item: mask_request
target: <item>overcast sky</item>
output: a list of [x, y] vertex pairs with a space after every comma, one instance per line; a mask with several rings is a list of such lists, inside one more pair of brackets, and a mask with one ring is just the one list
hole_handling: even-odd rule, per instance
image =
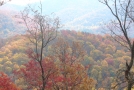
[[11, 0], [13, 1], [9, 2], [11, 4], [24, 6], [30, 3], [35, 3], [41, 1], [39, 0]]
[[[93, 10], [98, 9], [104, 8], [104, 4], [103, 6], [100, 2], [97, 1], [99, 0], [41, 0], [41, 1], [43, 5], [44, 10], [46, 10], [46, 12], [56, 12], [66, 8], [72, 8], [83, 9], [88, 10], [95, 9]], [[9, 3], [13, 5], [23, 6], [21, 7], [23, 7], [27, 5], [27, 4], [31, 4], [36, 5], [34, 4], [39, 4], [40, 0], [13, 0]]]

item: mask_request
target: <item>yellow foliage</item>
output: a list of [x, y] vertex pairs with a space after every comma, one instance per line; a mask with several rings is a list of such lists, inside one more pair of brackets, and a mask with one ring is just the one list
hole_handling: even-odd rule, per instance
[[79, 90], [94, 90], [95, 84], [96, 84], [95, 80], [91, 79], [93, 78], [86, 77], [84, 79], [83, 77], [82, 83], [80, 85]]
[[104, 88], [100, 88], [97, 90], [106, 90]]
[[23, 65], [21, 65], [20, 68], [25, 68], [25, 66]]
[[5, 68], [6, 72], [11, 73], [12, 69], [13, 68], [7, 67]]
[[14, 67], [15, 70], [18, 70], [19, 69], [19, 65], [15, 64]]
[[0, 63], [2, 63], [3, 59], [1, 57], [0, 59]]
[[12, 65], [12, 62], [11, 61], [8, 61], [3, 65], [10, 66]]
[[101, 63], [103, 67], [108, 67], [108, 64], [104, 59]]

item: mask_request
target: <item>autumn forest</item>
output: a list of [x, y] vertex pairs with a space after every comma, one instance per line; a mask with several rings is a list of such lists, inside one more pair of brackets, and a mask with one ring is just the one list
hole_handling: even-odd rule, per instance
[[[2, 33], [0, 37], [0, 90], [134, 90], [134, 69], [133, 65], [134, 59], [134, 38], [132, 35], [134, 20], [134, 11], [133, 0], [112, 0], [114, 5], [112, 7], [109, 0], [98, 0], [98, 2], [106, 6], [111, 12], [115, 19], [106, 24], [101, 25], [105, 32], [101, 34], [94, 34], [87, 31], [81, 31], [65, 29], [61, 22], [59, 17], [53, 16], [44, 15], [42, 12], [42, 3], [39, 4], [38, 10], [33, 8], [29, 5], [22, 11], [14, 17], [16, 24], [11, 24], [7, 26], [5, 25], [13, 21], [6, 18], [0, 14], [0, 18], [5, 18], [0, 24], [0, 30]], [[0, 5], [2, 6], [8, 3], [8, 1], [1, 1]], [[17, 34], [15, 30], [17, 30], [18, 28], [20, 33]], [[9, 27], [10, 31], [4, 28]], [[3, 36], [7, 34], [9, 36]]]

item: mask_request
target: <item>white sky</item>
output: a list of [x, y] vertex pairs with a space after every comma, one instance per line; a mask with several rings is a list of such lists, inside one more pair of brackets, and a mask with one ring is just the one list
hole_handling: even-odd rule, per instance
[[41, 1], [39, 0], [13, 0], [8, 3], [12, 4], [19, 5], [23, 6], [28, 4], [31, 3], [35, 3]]

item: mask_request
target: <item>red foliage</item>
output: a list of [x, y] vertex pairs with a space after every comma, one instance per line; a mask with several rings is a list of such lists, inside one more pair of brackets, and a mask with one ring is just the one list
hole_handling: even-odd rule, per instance
[[19, 90], [21, 89], [17, 88], [15, 84], [11, 82], [10, 78], [5, 74], [2, 72], [0, 72], [0, 90]]
[[63, 56], [65, 56], [64, 60], [63, 58], [59, 56], [59, 62], [60, 60], [59, 69], [59, 74], [54, 80], [55, 82], [54, 83], [57, 87], [62, 88], [66, 89], [65, 88], [66, 86], [69, 90], [69, 88], [71, 89], [75, 87], [81, 83], [83, 78], [85, 75], [86, 68], [83, 66], [81, 64], [79, 60], [79, 59], [74, 56], [68, 55], [70, 54], [66, 54]]
[[[18, 71], [13, 72], [20, 78], [22, 77], [28, 84], [28, 89], [36, 88], [37, 89], [41, 89], [42, 85], [42, 77], [41, 68], [39, 63], [33, 60], [31, 60], [26, 64], [24, 64], [25, 68], [22, 68]], [[50, 78], [54, 77], [54, 73], [57, 71], [54, 63], [50, 58], [45, 58], [42, 62], [43, 67], [44, 71], [45, 80], [46, 84], [46, 88], [50, 88], [52, 84], [51, 83], [50, 84], [51, 80]]]

